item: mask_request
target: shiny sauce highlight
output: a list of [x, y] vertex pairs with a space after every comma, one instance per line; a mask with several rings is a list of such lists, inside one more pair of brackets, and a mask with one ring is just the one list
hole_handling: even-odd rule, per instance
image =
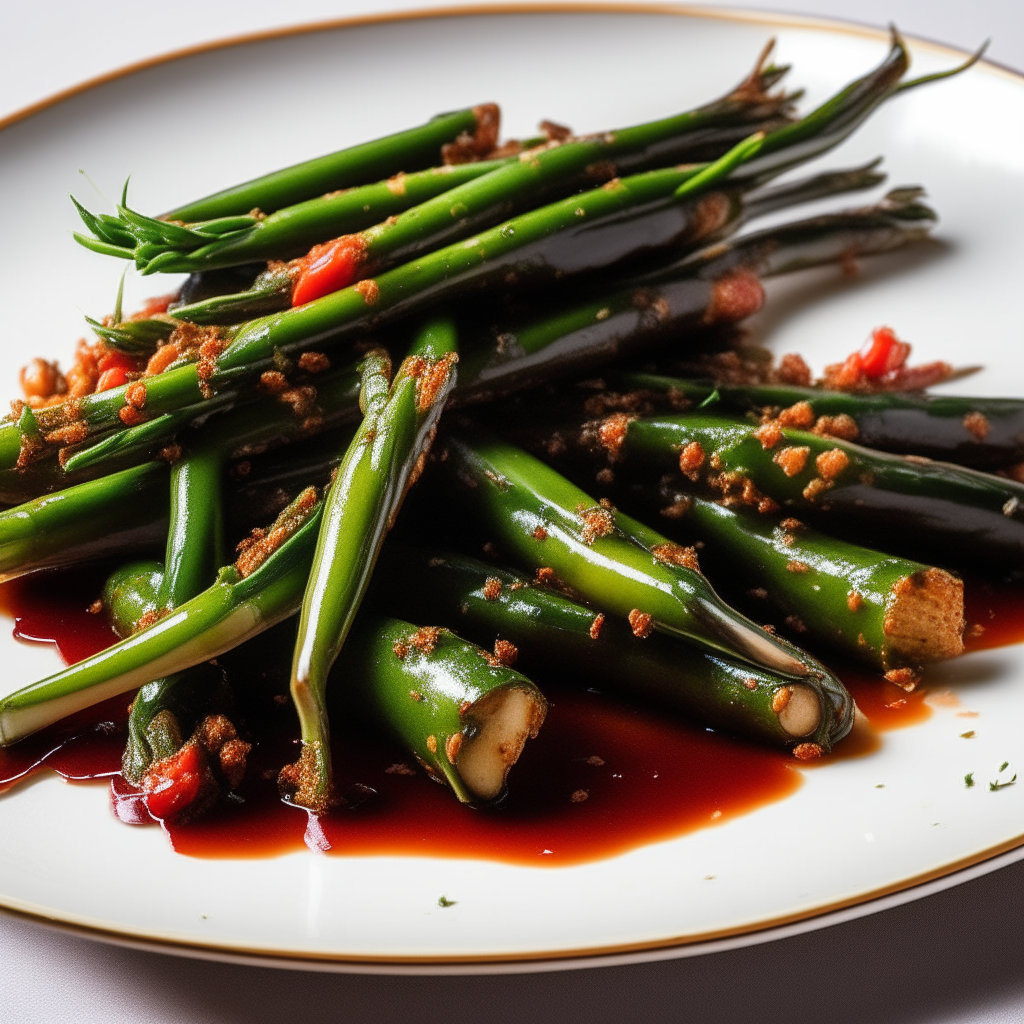
[[[345, 803], [322, 820], [281, 802], [277, 795], [276, 770], [299, 754], [291, 707], [278, 701], [247, 709], [247, 723], [256, 740], [239, 797], [205, 819], [182, 824], [162, 823], [175, 851], [194, 857], [235, 858], [274, 856], [310, 846], [332, 855], [408, 855], [486, 859], [516, 864], [561, 866], [599, 859], [716, 824], [792, 794], [801, 785], [802, 773], [790, 755], [747, 743], [586, 688], [557, 687], [538, 678], [552, 706], [543, 730], [526, 748], [513, 773], [510, 795], [497, 807], [482, 811], [462, 807], [446, 788], [430, 780], [403, 748], [364, 729], [336, 730], [334, 757]], [[0, 791], [45, 767], [69, 780], [108, 779], [114, 814], [129, 824], [152, 823], [136, 791], [119, 776], [130, 694], [74, 716], [0, 753]], [[103, 581], [95, 573], [74, 571], [26, 578], [0, 586], [0, 608], [15, 617], [14, 637], [25, 642], [53, 643], [66, 663], [81, 660], [115, 640], [102, 617], [87, 612]], [[852, 733], [827, 760], [864, 756], [879, 746], [878, 732], [915, 724], [930, 716], [926, 687], [910, 694], [856, 667], [838, 669], [862, 713]], [[985, 626], [969, 641], [968, 650], [1024, 640], [1024, 589], [982, 585], [969, 589], [968, 622]]]

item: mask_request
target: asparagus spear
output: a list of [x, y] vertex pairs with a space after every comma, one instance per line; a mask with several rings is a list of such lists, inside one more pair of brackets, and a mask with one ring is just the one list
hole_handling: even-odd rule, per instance
[[303, 747], [300, 761], [285, 781], [295, 784], [294, 801], [319, 814], [327, 810], [333, 799], [326, 694], [327, 676], [347, 637], [386, 534], [393, 523], [406, 492], [421, 471], [436, 430], [436, 424], [455, 379], [456, 341], [454, 324], [446, 317], [427, 322], [389, 388], [390, 359], [379, 350], [365, 357], [360, 402], [364, 418], [341, 463], [329, 491], [313, 565], [303, 600], [291, 676], [291, 693], [299, 718]]
[[658, 633], [637, 644], [627, 625], [551, 589], [529, 583], [525, 578], [460, 554], [401, 546], [388, 546], [374, 583], [374, 598], [380, 607], [437, 616], [483, 644], [496, 642], [495, 651], [515, 649], [520, 661], [543, 677], [544, 672], [567, 672], [591, 685], [605, 685], [625, 695], [645, 698], [703, 723], [765, 743], [787, 747], [801, 758], [827, 751], [850, 731], [855, 706], [843, 687], [833, 677], [807, 678], [797, 684], [761, 669], [682, 644]]
[[[484, 194], [458, 187], [450, 200], [441, 200], [421, 212], [433, 219], [434, 229], [453, 231], [453, 209], [459, 209], [454, 238], [506, 217], [528, 197], [553, 188], [571, 191], [588, 181], [609, 179], [619, 172], [609, 161], [619, 154], [632, 154], [631, 171], [681, 160], [695, 144], [706, 146], [716, 132], [738, 125], [745, 136], [755, 129], [750, 126], [786, 112], [791, 99], [783, 94], [770, 97], [767, 92], [787, 70], [764, 66], [772, 45], [767, 46], [753, 72], [730, 95], [696, 110], [637, 127], [534, 147], [521, 159], [503, 163], [529, 165], [528, 170], [503, 175], [484, 189]], [[211, 239], [208, 226], [198, 225], [190, 231], [141, 217], [121, 204], [121, 230], [137, 237], [142, 244], [109, 254], [135, 258], [143, 273], [187, 268], [175, 262], [175, 256], [204, 238], [215, 247], [221, 244], [219, 234]], [[95, 231], [106, 228], [105, 221], [95, 225], [86, 218], [87, 225]], [[251, 228], [251, 224], [233, 232], [232, 241]], [[328, 234], [314, 240], [321, 241], [332, 236]], [[542, 166], [547, 173], [535, 173]], [[513, 192], [525, 193], [517, 199]]]
[[[223, 331], [200, 332], [194, 343], [200, 362], [159, 373], [146, 383], [147, 412], [163, 413], [190, 404], [268, 366], [274, 349], [292, 352], [329, 338], [338, 341], [470, 289], [505, 279], [511, 269], [520, 277], [533, 265], [531, 277], [581, 271], [597, 262], [609, 263], [637, 252], [637, 243], [628, 231], [616, 231], [612, 223], [631, 202], [653, 197], [672, 180], [673, 171], [636, 176], [634, 188], [620, 180], [614, 189], [601, 188], [511, 220], [474, 238], [474, 246], [456, 242], [419, 260], [291, 310]], [[783, 138], [805, 158], [838, 143], [895, 87], [907, 59], [899, 40], [882, 66], [808, 116]], [[698, 197], [767, 146], [769, 163], [761, 163], [760, 180], [792, 161], [774, 133], [764, 139], [749, 139], [714, 164], [692, 170], [659, 212], [678, 216], [677, 205], [698, 202]], [[85, 396], [70, 410], [61, 407], [39, 410], [40, 436], [61, 444], [65, 427], [88, 432], [115, 424], [126, 402], [125, 389], [116, 388], [98, 395]], [[22, 452], [24, 435], [14, 424], [0, 429], [0, 470], [16, 463]], [[583, 247], [562, 251], [566, 238], [584, 238]], [[599, 239], [610, 248], [599, 259], [591, 248]], [[669, 229], [665, 241], [679, 234]]]
[[[145, 216], [122, 204], [120, 210], [122, 226], [127, 230], [127, 242], [120, 254], [124, 259], [132, 259], [143, 272], [182, 272], [192, 274], [274, 259], [288, 259], [301, 254], [315, 244], [346, 233], [362, 230], [489, 172], [506, 162], [508, 158], [429, 168], [409, 174], [399, 173], [385, 181], [340, 190], [280, 208], [268, 216], [238, 217], [234, 222], [238, 226], [225, 233], [217, 230], [223, 222], [213, 222], [214, 233], [205, 222], [183, 225]], [[80, 243], [90, 248], [90, 238], [75, 234]], [[87, 225], [92, 215], [79, 206]], [[107, 247], [103, 254], [114, 255]]]
[[7, 746], [68, 715], [116, 695], [134, 690], [151, 680], [179, 672], [218, 656], [298, 611], [315, 544], [322, 505], [311, 487], [289, 506], [262, 537], [254, 538], [235, 564], [221, 568], [215, 584], [161, 619], [101, 652], [0, 700], [0, 746]]
[[385, 178], [403, 171], [415, 171], [435, 164], [441, 147], [463, 136], [479, 136], [482, 144], [492, 146], [497, 138], [499, 112], [493, 104], [482, 105], [438, 116], [419, 126], [300, 163], [178, 207], [164, 215], [164, 220], [192, 222], [248, 214], [254, 207], [268, 213], [331, 191], [360, 185]]
[[[720, 493], [757, 504], [763, 494], [796, 513], [812, 515], [820, 522], [856, 524], [859, 530], [885, 531], [885, 546], [910, 539], [945, 545], [945, 560], [977, 557], [1018, 563], [1024, 554], [1024, 485], [1002, 477], [915, 456], [900, 457], [770, 421], [758, 428], [726, 418], [693, 414], [636, 420], [620, 413], [597, 432], [614, 457], [677, 466], [680, 458]], [[810, 427], [814, 421], [813, 410], [799, 403], [782, 413], [780, 421]]]
[[693, 552], [671, 542], [639, 522], [595, 500], [547, 466], [521, 450], [497, 440], [467, 435], [446, 438], [443, 463], [465, 504], [481, 517], [489, 533], [519, 562], [537, 570], [540, 579], [564, 584], [605, 610], [628, 620], [635, 635], [642, 639], [656, 629], [791, 678], [826, 675], [826, 671], [803, 652], [772, 637], [721, 601], [697, 568]]
[[826, 433], [841, 432], [844, 439], [856, 441], [866, 447], [901, 454], [918, 455], [982, 469], [1001, 467], [1024, 459], [1024, 401], [1019, 399], [937, 395], [908, 392], [851, 393], [783, 384], [736, 386], [642, 373], [613, 374], [610, 384], [625, 391], [639, 390], [658, 395], [675, 394], [699, 405], [717, 392], [719, 408], [732, 412], [750, 411], [773, 416], [783, 409], [806, 401], [814, 414], [816, 430]]

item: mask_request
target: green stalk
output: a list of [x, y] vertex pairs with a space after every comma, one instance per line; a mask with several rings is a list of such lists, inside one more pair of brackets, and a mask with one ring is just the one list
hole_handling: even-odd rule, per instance
[[[365, 237], [377, 240], [377, 250], [387, 250], [390, 265], [501, 220], [526, 205], [534, 205], [555, 191], [565, 192], [624, 173], [610, 162], [620, 157], [631, 172], [679, 161], [691, 153], [694, 144], [706, 148], [721, 129], [739, 126], [745, 136], [755, 129], [751, 125], [775, 118], [789, 107], [789, 96], [769, 96], [766, 91], [781, 78], [785, 69], [763, 67], [770, 47], [763, 52], [752, 74], [726, 97], [687, 113], [610, 133], [539, 146], [516, 159], [504, 162], [497, 177], [490, 173], [481, 188], [466, 190], [470, 181], [416, 207], [417, 213], [395, 233], [395, 225], [380, 224]], [[145, 274], [164, 269], [180, 269], [167, 246], [193, 247], [195, 238], [174, 225], [158, 225], [121, 206], [119, 211], [128, 231], [143, 242], [131, 253]], [[105, 223], [87, 222], [102, 242], [117, 244], [118, 233], [104, 232]], [[383, 232], [391, 238], [382, 242], [378, 236]], [[378, 273], [380, 265], [369, 272]]]
[[437, 164], [441, 147], [464, 133], [477, 133], [482, 113], [492, 114], [493, 110], [476, 107], [438, 116], [423, 125], [302, 162], [175, 208], [164, 215], [164, 220], [192, 222], [247, 214], [256, 207], [267, 214], [331, 191], [348, 188], [387, 178], [402, 171], [411, 172]]
[[[781, 168], [787, 159], [772, 135], [745, 140], [713, 165], [682, 171], [661, 171], [616, 181], [614, 187], [597, 189], [513, 219], [470, 240], [447, 246], [420, 259], [304, 305], [222, 332], [228, 346], [215, 360], [201, 383], [195, 364], [166, 371], [147, 381], [147, 410], [159, 414], [193, 403], [243, 377], [267, 368], [275, 351], [294, 352], [328, 340], [337, 342], [472, 289], [507, 281], [510, 271], [518, 278], [547, 280], [609, 264], [648, 249], [651, 236], [637, 237], [632, 233], [640, 223], [649, 232], [657, 226], [661, 245], [718, 229], [697, 217], [701, 191], [768, 146]], [[806, 128], [785, 136], [806, 158], [815, 151], [814, 136], [822, 136], [830, 147], [851, 131], [895, 85], [907, 59], [898, 39], [889, 58], [879, 69], [801, 122]], [[90, 430], [111, 426], [124, 403], [124, 387], [81, 399], [79, 416]], [[20, 450], [21, 434], [14, 425], [0, 429], [0, 457]], [[40, 426], [46, 431], [65, 424], [60, 407], [41, 411]], [[631, 207], [639, 209], [640, 221], [616, 224]], [[504, 167], [464, 187], [474, 187], [505, 171]], [[831, 120], [842, 124], [841, 132], [829, 131]], [[665, 195], [669, 185], [675, 184], [674, 195]]]
[[878, 452], [834, 438], [787, 428], [760, 441], [751, 425], [719, 417], [691, 414], [625, 422], [615, 445], [615, 458], [670, 466], [678, 464], [680, 450], [697, 443], [704, 457], [701, 469], [710, 485], [726, 495], [742, 493], [747, 479], [755, 490], [746, 494], [764, 493], [795, 513], [814, 516], [818, 523], [848, 524], [860, 530], [886, 534], [885, 547], [910, 540], [944, 546], [944, 560], [978, 557], [1019, 563], [1024, 554], [1024, 486], [1009, 479], [918, 457], [904, 457]]
[[661, 494], [673, 521], [672, 534], [690, 543], [701, 542], [701, 560], [712, 578], [739, 580], [748, 593], [762, 603], [759, 607], [784, 617], [790, 630], [822, 642], [879, 670], [903, 679], [902, 669], [919, 670], [925, 663], [957, 656], [963, 652], [964, 609], [962, 581], [943, 570], [826, 536], [791, 517], [761, 514], [741, 506], [728, 507], [669, 489]]
[[607, 612], [629, 619], [635, 634], [642, 639], [655, 628], [703, 647], [792, 678], [824, 675], [827, 671], [801, 651], [769, 635], [723, 602], [693, 564], [692, 554], [637, 521], [599, 503], [543, 463], [515, 447], [494, 439], [462, 436], [446, 439], [444, 467], [458, 487], [463, 503], [481, 518], [488, 535], [524, 566], [539, 570], [541, 579], [557, 580]]
[[374, 599], [382, 607], [420, 616], [429, 614], [486, 645], [498, 638], [515, 644], [520, 661], [540, 675], [557, 671], [628, 696], [645, 699], [704, 724], [768, 744], [798, 750], [802, 756], [810, 755], [809, 743], [826, 752], [850, 731], [855, 704], [834, 677], [809, 678], [798, 683], [744, 663], [739, 663], [656, 634], [638, 644], [624, 623], [553, 590], [532, 584], [522, 577], [457, 553], [390, 546], [383, 558], [374, 587]]
[[781, 384], [738, 386], [641, 373], [612, 374], [610, 384], [625, 391], [640, 390], [656, 395], [673, 393], [696, 403], [704, 402], [717, 392], [716, 407], [731, 413], [752, 412], [773, 415], [799, 402], [808, 402], [815, 419], [849, 417], [847, 438], [867, 447], [898, 454], [923, 456], [978, 468], [1002, 467], [1024, 459], [1024, 400], [901, 392], [853, 393]]
[[167, 465], [156, 460], [32, 500], [22, 505], [0, 512], [0, 583], [35, 570], [105, 557], [156, 541], [163, 535], [167, 514]]
[[491, 171], [508, 160], [493, 160], [436, 167], [408, 174], [400, 173], [388, 180], [324, 195], [282, 208], [262, 219], [253, 217], [240, 230], [211, 238], [203, 222], [188, 226], [191, 240], [177, 231], [174, 238], [167, 238], [166, 222], [134, 214], [131, 226], [139, 240], [132, 250], [138, 268], [145, 273], [168, 272], [198, 273], [274, 259], [285, 260], [304, 254], [311, 246], [342, 235], [363, 230]]
[[361, 615], [332, 675], [345, 678], [345, 702], [358, 704], [395, 735], [413, 754], [433, 778], [447, 782], [461, 802], [477, 804], [494, 801], [503, 795], [507, 776], [528, 738], [536, 736], [548, 707], [538, 688], [526, 677], [445, 629], [423, 629], [397, 619]]
[[455, 378], [456, 340], [453, 323], [442, 317], [425, 325], [389, 388], [390, 361], [384, 353], [371, 353], [364, 361], [360, 405], [365, 416], [341, 463], [326, 498], [324, 514], [313, 565], [303, 600], [291, 676], [291, 693], [299, 718], [303, 749], [297, 772], [295, 802], [322, 814], [333, 801], [326, 695], [327, 676], [343, 645], [360, 604], [382, 544], [410, 485], [420, 471], [436, 430], [436, 424]]
[[171, 466], [171, 512], [166, 549], [164, 578], [161, 593], [162, 606], [169, 610], [191, 599], [207, 587], [224, 561], [224, 531], [221, 486], [222, 456], [217, 444], [203, 444], [196, 447]]
[[298, 611], [308, 574], [320, 518], [320, 504], [303, 495], [279, 517], [269, 533], [290, 534], [258, 567], [244, 577], [234, 565], [222, 568], [214, 585], [155, 623], [99, 653], [0, 700], [0, 746], [7, 746], [62, 718], [114, 696], [134, 690], [153, 679], [165, 677], [216, 657]]

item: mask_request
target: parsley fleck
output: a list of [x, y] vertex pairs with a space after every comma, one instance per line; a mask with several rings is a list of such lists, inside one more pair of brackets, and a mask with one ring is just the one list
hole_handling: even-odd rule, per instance
[[989, 791], [996, 791], [1015, 784], [1017, 777], [1015, 773], [1010, 780], [1003, 782], [997, 780], [989, 783]]
[[967, 739], [975, 737], [975, 730], [970, 730], [960, 734], [960, 737]]
[[975, 785], [974, 778], [974, 772], [969, 772], [964, 777], [964, 783], [966, 788], [970, 788]]
[[1004, 761], [1002, 765], [1000, 766], [999, 771], [1000, 773], [1006, 770], [1009, 764], [1009, 762], [1008, 761]]
[[457, 901], [450, 900], [444, 894], [438, 897], [437, 903], [439, 907], [445, 908], [450, 907], [456, 905]]

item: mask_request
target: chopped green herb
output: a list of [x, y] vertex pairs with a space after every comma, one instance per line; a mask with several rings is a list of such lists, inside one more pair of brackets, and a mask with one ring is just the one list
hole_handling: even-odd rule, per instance
[[967, 739], [975, 737], [975, 730], [970, 730], [960, 734], [960, 737]]
[[974, 778], [974, 772], [969, 772], [964, 777], [964, 783], [966, 788], [970, 788], [975, 785]]
[[1010, 780], [1003, 782], [997, 780], [989, 783], [989, 787], [990, 791], [996, 791], [1015, 784], [1017, 777], [1015, 773]]
[[885, 788], [885, 784], [876, 784], [875, 788], [880, 788], [878, 789]]
[[446, 896], [442, 895], [438, 897], [437, 903], [439, 907], [445, 908], [450, 907], [456, 905], [457, 901], [450, 900]]
[[1002, 765], [1000, 766], [999, 771], [1000, 773], [1006, 770], [1009, 764], [1009, 762], [1008, 761], [1004, 761]]

